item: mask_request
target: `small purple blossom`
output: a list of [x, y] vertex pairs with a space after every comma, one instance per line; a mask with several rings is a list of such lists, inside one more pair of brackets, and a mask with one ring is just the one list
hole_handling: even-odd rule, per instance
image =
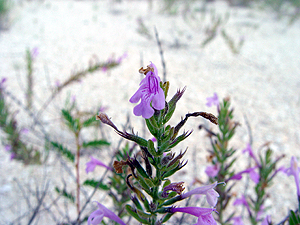
[[60, 85], [60, 81], [58, 80], [55, 81], [55, 86], [58, 88]]
[[207, 201], [210, 205], [210, 206], [214, 207], [217, 203], [219, 195], [213, 188], [215, 188], [216, 187], [218, 183], [217, 182], [213, 182], [215, 183], [208, 185], [196, 188], [192, 190], [181, 195], [183, 199], [190, 197], [191, 195], [198, 194], [206, 195]]
[[91, 156], [90, 158], [92, 159], [90, 161], [86, 163], [86, 173], [93, 172], [95, 168], [97, 165], [100, 166], [105, 167], [107, 169], [112, 171], [113, 169], [110, 167], [106, 165], [100, 161], [95, 158]]
[[110, 210], [108, 209], [103, 205], [98, 202], [97, 201], [98, 206], [98, 210], [92, 212], [88, 218], [88, 225], [97, 225], [101, 223], [104, 217], [106, 217], [122, 225], [126, 225], [117, 215]]
[[108, 108], [107, 106], [100, 106], [99, 110], [97, 111], [101, 112], [105, 112]]
[[39, 49], [36, 47], [32, 49], [31, 54], [31, 58], [34, 59], [38, 56], [39, 52]]
[[128, 56], [128, 54], [126, 51], [124, 54], [117, 59], [117, 63], [120, 64], [123, 60], [124, 59]]
[[234, 217], [230, 219], [233, 220], [233, 225], [244, 225], [243, 221], [241, 216], [236, 216], [238, 217]]
[[285, 170], [287, 171], [285, 171], [288, 176], [292, 175], [292, 177], [293, 175], [295, 180], [297, 191], [297, 195], [299, 199], [300, 197], [299, 174], [300, 168], [298, 166], [297, 160], [293, 155], [291, 158], [290, 167]]
[[248, 143], [246, 148], [241, 152], [244, 153], [248, 152], [251, 158], [253, 158], [255, 162], [259, 167], [260, 165], [260, 164], [252, 149], [251, 145]]
[[253, 181], [254, 182], [257, 184], [259, 183], [260, 176], [259, 175], [255, 170], [257, 167], [257, 166], [253, 167], [252, 167], [238, 173], [234, 175], [227, 180], [226, 181], [226, 182], [230, 180], [240, 180], [242, 179], [242, 175], [246, 173], [248, 173], [250, 177]]
[[0, 89], [4, 89], [4, 83], [6, 82], [7, 78], [5, 77], [3, 77], [0, 82]]
[[5, 151], [7, 151], [7, 152], [11, 151], [12, 147], [11, 145], [7, 144], [5, 146]]
[[22, 128], [20, 131], [20, 133], [24, 134], [28, 134], [29, 133], [29, 129], [27, 128]]
[[170, 211], [172, 213], [178, 212], [187, 213], [194, 216], [198, 217], [197, 223], [193, 225], [217, 225], [216, 221], [215, 220], [212, 215], [212, 212], [217, 210], [213, 209], [215, 208], [209, 208], [191, 207], [184, 207], [182, 208], [171, 208]]
[[205, 172], [209, 177], [213, 177], [217, 176], [220, 169], [220, 165], [218, 164], [214, 164], [216, 165], [208, 166], [206, 167]]
[[207, 101], [206, 105], [209, 107], [214, 106], [212, 105], [216, 105], [218, 108], [219, 104], [219, 101], [217, 93], [213, 93], [215, 94], [211, 97], [207, 97], [206, 99]]
[[262, 222], [261, 225], [267, 225], [272, 224], [271, 216], [269, 215], [267, 215]]
[[[156, 66], [151, 62], [147, 69], [146, 77], [140, 82], [140, 86], [136, 93], [131, 97], [129, 101], [132, 103], [136, 103], [140, 100], [141, 100], [139, 104], [135, 106], [133, 111], [136, 116], [141, 116], [146, 119], [148, 119], [153, 116], [154, 112], [154, 107], [156, 110], [160, 110], [164, 109], [165, 105], [165, 98], [164, 93], [161, 87], [160, 86], [160, 78], [159, 78]], [[151, 108], [151, 104], [152, 102], [152, 106]]]
[[241, 205], [245, 206], [250, 214], [251, 210], [250, 212], [250, 207], [244, 195], [243, 194], [241, 198], [237, 198], [233, 204], [234, 206]]
[[11, 153], [10, 156], [10, 161], [12, 161], [16, 156], [16, 154], [15, 153]]

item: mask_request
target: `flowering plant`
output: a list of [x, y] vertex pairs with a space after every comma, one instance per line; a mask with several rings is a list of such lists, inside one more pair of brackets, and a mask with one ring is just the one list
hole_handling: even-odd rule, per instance
[[[179, 134], [181, 129], [190, 117], [196, 117], [201, 116], [209, 120], [214, 124], [218, 124], [217, 119], [212, 113], [200, 112], [188, 113], [177, 125], [173, 126], [169, 125], [168, 122], [174, 113], [177, 103], [185, 92], [185, 88], [177, 91], [170, 101], [166, 102], [169, 86], [169, 82], [162, 83], [159, 78], [156, 66], [152, 63], [145, 69], [141, 68], [140, 72], [145, 74], [145, 78], [141, 81], [140, 86], [136, 93], [131, 97], [130, 102], [134, 103], [141, 102], [134, 109], [134, 115], [144, 117], [148, 129], [156, 140], [155, 145], [152, 139], [147, 140], [135, 134], [119, 130], [115, 124], [111, 121], [106, 114], [100, 113], [97, 118], [114, 129], [116, 133], [124, 138], [134, 142], [139, 146], [142, 157], [140, 158], [136, 155], [132, 157], [128, 155], [127, 159], [116, 161], [113, 164], [114, 168], [117, 173], [125, 173], [124, 167], [128, 167], [126, 181], [129, 188], [134, 195], [133, 205], [126, 204], [126, 211], [138, 221], [143, 224], [162, 224], [168, 221], [174, 213], [179, 212], [191, 214], [199, 218], [197, 224], [216, 224], [212, 214], [216, 210], [213, 208], [203, 208], [191, 207], [177, 208], [174, 204], [195, 194], [199, 194], [206, 195], [208, 203], [213, 207], [217, 204], [218, 193], [212, 188], [216, 187], [217, 183], [202, 187], [197, 188], [189, 192], [183, 193], [184, 189], [183, 182], [172, 183], [170, 177], [184, 167], [188, 162], [181, 160], [186, 152], [174, 153], [173, 148], [188, 137], [192, 132], [187, 131]], [[94, 212], [90, 216], [90, 222], [96, 219]]]

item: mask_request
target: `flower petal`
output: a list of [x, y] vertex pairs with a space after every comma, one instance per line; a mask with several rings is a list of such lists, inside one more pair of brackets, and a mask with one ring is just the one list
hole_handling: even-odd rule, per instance
[[164, 93], [162, 89], [162, 88], [159, 87], [158, 92], [156, 95], [155, 94], [152, 101], [152, 105], [155, 109], [160, 110], [164, 109], [165, 107], [165, 98]]

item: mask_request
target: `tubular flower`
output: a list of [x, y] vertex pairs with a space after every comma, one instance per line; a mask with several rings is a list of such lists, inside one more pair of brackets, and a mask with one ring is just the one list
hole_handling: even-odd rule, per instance
[[209, 177], [213, 177], [217, 176], [220, 169], [220, 165], [218, 164], [214, 164], [216, 165], [208, 166], [206, 167], [205, 172]]
[[171, 208], [170, 211], [172, 213], [178, 212], [187, 213], [194, 216], [198, 217], [197, 223], [193, 225], [217, 225], [217, 224], [213, 217], [211, 213], [216, 210], [212, 208], [208, 208], [192, 207], [184, 207], [182, 208]]
[[248, 212], [250, 213], [248, 214], [251, 214], [250, 207], [244, 195], [243, 194], [241, 198], [237, 198], [233, 204], [234, 206], [241, 205], [245, 206], [246, 207]]
[[122, 225], [126, 225], [117, 215], [110, 210], [108, 209], [103, 205], [98, 202], [97, 201], [98, 206], [98, 210], [92, 212], [88, 218], [88, 225], [97, 225], [101, 223], [103, 219], [103, 217], [106, 217]]
[[90, 161], [86, 163], [86, 173], [93, 172], [95, 168], [97, 165], [100, 166], [104, 167], [109, 170], [112, 170], [112, 168], [106, 165], [100, 161], [95, 158], [91, 156], [90, 158], [92, 159]]
[[293, 175], [295, 180], [297, 191], [297, 195], [299, 199], [300, 197], [299, 175], [300, 167], [299, 169], [298, 164], [296, 158], [293, 156], [291, 159], [291, 164], [290, 164], [291, 166], [290, 167], [285, 170], [287, 171], [285, 171], [288, 176]]
[[[146, 77], [141, 81], [139, 89], [136, 92], [130, 99], [129, 101], [132, 103], [136, 103], [140, 100], [141, 100], [139, 104], [135, 106], [133, 111], [136, 116], [141, 116], [146, 119], [148, 119], [153, 116], [154, 112], [154, 109], [159, 110], [160, 110], [164, 109], [165, 105], [165, 98], [164, 93], [161, 87], [160, 86], [160, 79], [158, 75], [156, 66], [151, 62], [150, 66], [149, 64], [147, 68], [148, 69], [141, 69], [146, 75]], [[152, 102], [152, 106], [151, 108], [151, 104]]]
[[257, 165], [260, 167], [260, 164], [252, 149], [251, 145], [248, 143], [246, 148], [241, 152], [244, 153], [248, 152], [250, 157], [253, 158]]
[[255, 182], [257, 184], [259, 183], [260, 175], [254, 170], [258, 167], [256, 166], [254, 167], [252, 167], [238, 173], [234, 175], [228, 179], [227, 180], [226, 182], [230, 180], [241, 180], [242, 178], [242, 174], [247, 173], [248, 173], [253, 182]]
[[209, 107], [213, 106], [214, 105], [219, 106], [219, 101], [217, 93], [213, 93], [215, 94], [211, 97], [207, 97], [206, 99], [207, 101], [206, 105]]
[[181, 195], [183, 199], [184, 199], [191, 196], [191, 195], [198, 194], [202, 194], [206, 195], [207, 201], [210, 205], [210, 206], [214, 207], [217, 203], [217, 202], [219, 195], [213, 188], [215, 188], [218, 183], [217, 182], [213, 182], [215, 183], [208, 185], [196, 188], [188, 192]]

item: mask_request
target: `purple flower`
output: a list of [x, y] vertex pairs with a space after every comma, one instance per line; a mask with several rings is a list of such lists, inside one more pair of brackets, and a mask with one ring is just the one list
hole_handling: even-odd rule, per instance
[[11, 151], [12, 147], [11, 145], [7, 144], [5, 146], [5, 151], [7, 151], [7, 152]]
[[39, 52], [39, 49], [36, 47], [32, 49], [31, 54], [32, 59], [34, 59], [38, 56]]
[[251, 213], [249, 204], [248, 203], [244, 195], [242, 195], [242, 197], [235, 200], [236, 201], [232, 204], [235, 206], [238, 205], [242, 205], [246, 207], [250, 215], [250, 213]]
[[105, 112], [108, 108], [107, 106], [100, 106], [99, 110], [97, 111], [101, 112]]
[[14, 159], [16, 156], [16, 154], [15, 153], [11, 153], [10, 156], [10, 161]]
[[244, 153], [248, 152], [251, 158], [253, 158], [258, 166], [260, 166], [260, 164], [255, 155], [254, 154], [254, 153], [250, 144], [248, 143], [246, 148], [241, 152]]
[[120, 64], [123, 60], [124, 59], [128, 56], [128, 54], [126, 51], [124, 54], [117, 59], [117, 63]]
[[211, 97], [207, 97], [206, 99], [207, 101], [206, 105], [209, 107], [214, 106], [212, 105], [216, 105], [218, 108], [219, 104], [219, 101], [217, 93], [213, 93], [215, 94]]
[[190, 197], [191, 195], [198, 194], [202, 194], [206, 195], [207, 201], [210, 205], [210, 206], [214, 207], [217, 203], [217, 202], [219, 195], [213, 188], [215, 188], [218, 183], [217, 182], [213, 182], [215, 183], [208, 185], [196, 188], [188, 192], [181, 195], [183, 199]]
[[230, 219], [233, 220], [233, 225], [244, 225], [243, 221], [241, 216], [236, 216], [238, 217], [234, 217]]
[[0, 89], [4, 89], [4, 83], [6, 82], [7, 78], [5, 77], [3, 77], [0, 82]]
[[178, 212], [187, 213], [194, 216], [198, 217], [197, 223], [193, 225], [217, 225], [217, 224], [213, 217], [211, 213], [216, 210], [212, 208], [208, 208], [192, 207], [184, 207], [182, 208], [171, 208], [170, 211], [172, 213]]
[[257, 166], [253, 167], [252, 167], [238, 173], [234, 175], [228, 179], [227, 178], [226, 182], [230, 180], [241, 180], [242, 178], [242, 174], [247, 173], [248, 173], [250, 177], [253, 181], [254, 182], [257, 184], [259, 183], [260, 176], [259, 175], [255, 170], [257, 167]]
[[205, 172], [209, 177], [213, 177], [217, 176], [220, 169], [220, 165], [218, 164], [214, 164], [216, 165], [208, 166], [207, 165]]
[[90, 158], [92, 159], [90, 161], [86, 163], [86, 173], [93, 172], [95, 168], [97, 165], [100, 166], [105, 167], [107, 169], [112, 171], [113, 169], [110, 167], [106, 165], [100, 161], [95, 158], [91, 156]]
[[27, 128], [22, 128], [20, 131], [20, 133], [24, 134], [28, 134], [29, 133], [29, 129]]
[[103, 219], [103, 217], [107, 217], [122, 225], [126, 225], [117, 215], [110, 210], [108, 209], [103, 205], [98, 202], [97, 201], [98, 206], [98, 210], [92, 212], [88, 218], [88, 225], [96, 225], [100, 224]]
[[300, 167], [299, 169], [298, 164], [296, 159], [293, 155], [291, 158], [290, 167], [285, 170], [287, 171], [285, 171], [288, 176], [293, 175], [295, 180], [297, 191], [298, 198], [300, 198], [300, 192], [299, 179], [299, 175]]
[[[146, 70], [145, 68], [146, 77], [140, 82], [140, 86], [136, 93], [131, 97], [129, 101], [132, 103], [137, 103], [140, 99], [141, 101], [139, 105], [135, 106], [133, 111], [136, 116], [141, 116], [146, 119], [148, 119], [153, 116], [154, 112], [153, 108], [157, 109], [155, 110], [160, 110], [164, 109], [165, 105], [165, 98], [164, 93], [161, 87], [160, 86], [160, 79], [158, 75], [156, 66], [151, 62], [151, 63]], [[151, 108], [151, 104], [152, 102], [152, 106]]]
[[271, 216], [269, 215], [267, 215], [262, 222], [261, 225], [267, 225], [272, 224]]

